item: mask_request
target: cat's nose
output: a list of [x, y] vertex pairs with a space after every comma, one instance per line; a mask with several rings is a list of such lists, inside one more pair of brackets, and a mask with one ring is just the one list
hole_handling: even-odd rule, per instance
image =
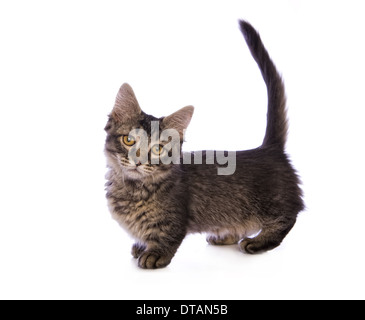
[[137, 168], [138, 167], [142, 164], [141, 161], [138, 161], [136, 164]]

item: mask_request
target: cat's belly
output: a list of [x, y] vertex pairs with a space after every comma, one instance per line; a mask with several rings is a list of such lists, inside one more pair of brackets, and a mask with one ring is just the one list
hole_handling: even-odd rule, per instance
[[209, 210], [204, 210], [204, 212], [194, 212], [191, 216], [188, 223], [188, 233], [204, 233], [213, 234], [217, 236], [223, 237], [229, 235], [235, 235], [241, 239], [255, 235], [259, 233], [262, 227], [260, 222], [252, 217], [246, 217], [243, 215], [234, 215], [230, 216], [229, 213], [225, 212], [220, 213], [216, 211], [210, 213]]
[[224, 237], [229, 235], [233, 235], [238, 237], [239, 239], [243, 239], [248, 237], [252, 237], [256, 235], [261, 231], [261, 226], [257, 223], [252, 221], [248, 221], [244, 223], [233, 225], [224, 224], [220, 225], [219, 224], [213, 225], [209, 224], [205, 225], [198, 225], [194, 223], [190, 222], [188, 226], [188, 233], [205, 233], [218, 236], [220, 237]]

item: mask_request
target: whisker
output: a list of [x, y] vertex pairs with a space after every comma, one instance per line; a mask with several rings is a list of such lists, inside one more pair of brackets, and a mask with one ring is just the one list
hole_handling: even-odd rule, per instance
[[154, 168], [150, 167], [143, 167], [143, 170], [152, 172], [153, 170], [154, 172]]

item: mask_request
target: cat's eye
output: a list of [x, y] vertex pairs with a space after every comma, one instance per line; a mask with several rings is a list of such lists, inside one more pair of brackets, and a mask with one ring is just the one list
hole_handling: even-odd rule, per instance
[[158, 144], [154, 145], [151, 149], [152, 153], [156, 155], [161, 155], [163, 153], [164, 149], [162, 145], [159, 145]]
[[136, 142], [136, 140], [132, 137], [128, 135], [124, 135], [122, 139], [124, 144], [127, 146], [133, 146]]

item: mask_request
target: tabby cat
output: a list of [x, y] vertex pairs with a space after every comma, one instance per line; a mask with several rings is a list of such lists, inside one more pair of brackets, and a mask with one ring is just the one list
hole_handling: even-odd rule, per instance
[[[279, 245], [294, 225], [298, 214], [304, 207], [298, 176], [291, 165], [285, 152], [285, 145], [287, 133], [286, 101], [283, 82], [268, 54], [256, 30], [248, 22], [240, 21], [240, 28], [253, 57], [257, 62], [267, 87], [268, 99], [267, 127], [262, 145], [256, 149], [245, 151], [236, 151], [234, 160], [235, 168], [233, 174], [218, 174], [217, 170], [223, 165], [216, 159], [208, 159], [208, 152], [179, 153], [179, 161], [164, 162], [159, 158], [162, 154], [171, 155], [171, 148], [166, 150], [166, 145], [172, 139], [159, 139], [159, 134], [169, 129], [178, 133], [178, 146], [180, 151], [183, 141], [184, 131], [188, 126], [193, 114], [193, 106], [188, 106], [166, 117], [157, 118], [142, 111], [131, 87], [127, 84], [123, 84], [118, 93], [115, 104], [105, 128], [107, 135], [105, 146], [108, 168], [106, 188], [108, 205], [113, 217], [127, 230], [136, 241], [132, 248], [132, 256], [138, 260], [139, 267], [149, 269], [166, 267], [171, 261], [184, 238], [189, 233], [206, 233], [208, 243], [214, 245], [230, 245], [237, 244], [242, 252], [253, 254], [273, 249]], [[135, 134], [136, 130], [145, 133], [146, 161], [139, 161], [141, 138]], [[182, 160], [201, 156], [202, 161], [198, 164]], [[131, 152], [134, 147], [134, 157]]]

